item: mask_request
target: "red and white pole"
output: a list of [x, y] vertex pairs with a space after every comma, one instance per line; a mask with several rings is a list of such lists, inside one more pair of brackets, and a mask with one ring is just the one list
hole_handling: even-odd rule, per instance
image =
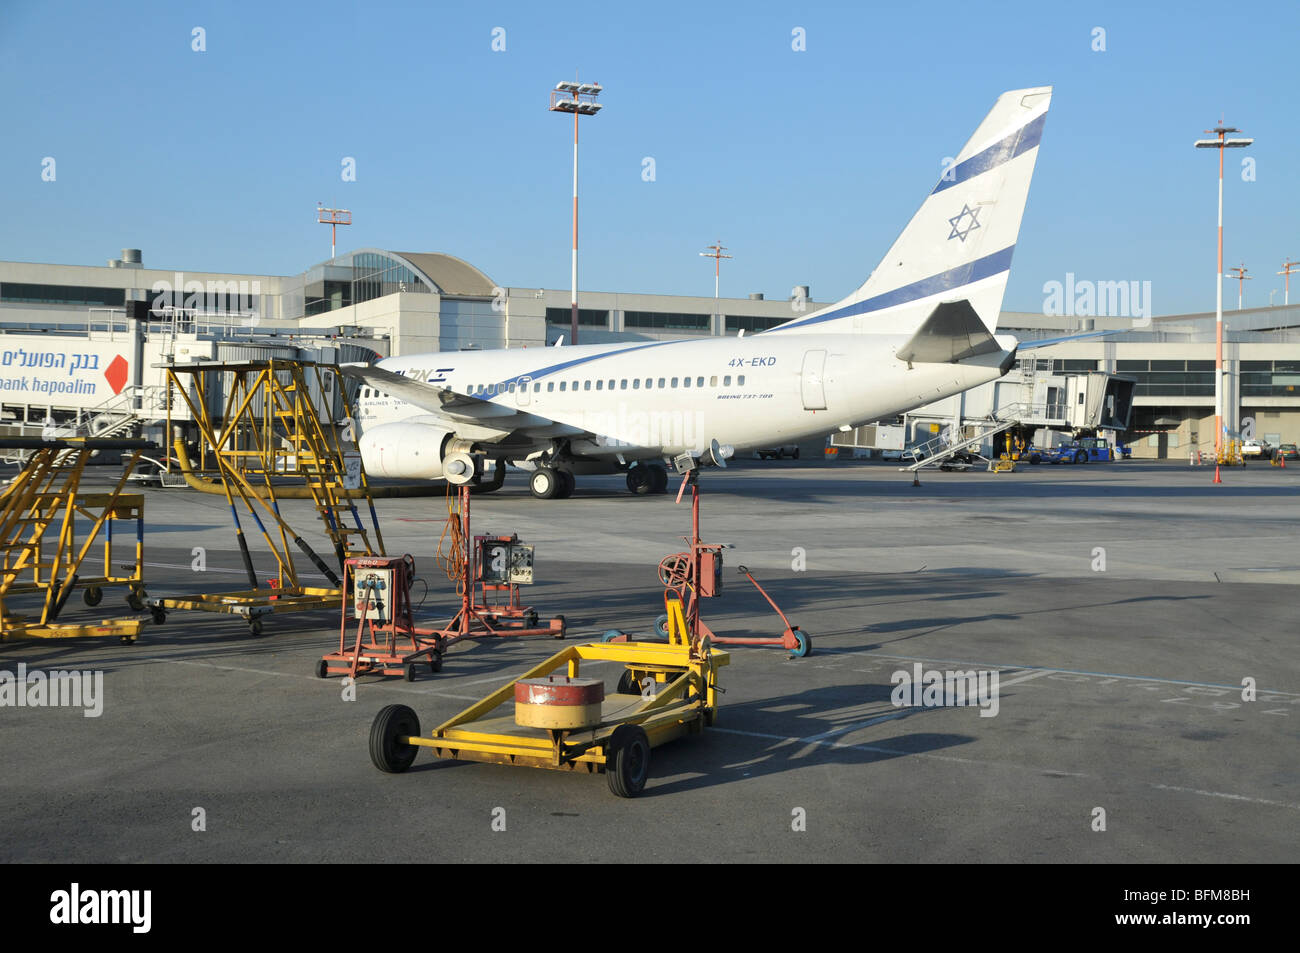
[[1218, 240], [1216, 298], [1216, 354], [1215, 395], [1215, 445], [1216, 461], [1220, 460], [1222, 455], [1223, 419], [1223, 396], [1222, 392], [1223, 362], [1222, 282], [1223, 276], [1223, 171], [1224, 131], [1219, 131], [1218, 213]]
[[572, 258], [571, 263], [571, 328], [570, 343], [575, 346], [578, 342], [578, 325], [579, 321], [578, 302], [577, 268], [578, 254], [578, 125], [579, 113], [575, 110], [573, 115], [574, 125], [573, 182]]

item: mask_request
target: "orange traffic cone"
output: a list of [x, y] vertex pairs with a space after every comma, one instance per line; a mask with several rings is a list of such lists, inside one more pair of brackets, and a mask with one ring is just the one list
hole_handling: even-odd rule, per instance
[[1286, 468], [1285, 459], [1286, 459], [1283, 454], [1280, 458], [1280, 468]]
[[1222, 483], [1220, 475], [1220, 468], [1218, 464], [1216, 464], [1215, 473], [1213, 483], [1218, 484]]

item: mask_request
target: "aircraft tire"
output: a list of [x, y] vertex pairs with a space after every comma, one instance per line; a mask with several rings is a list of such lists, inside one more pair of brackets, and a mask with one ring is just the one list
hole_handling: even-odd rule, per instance
[[555, 498], [564, 499], [571, 498], [576, 488], [576, 480], [572, 471], [558, 469], [555, 471], [558, 475], [560, 480], [560, 487]]
[[529, 484], [530, 492], [534, 498], [548, 500], [558, 497], [561, 486], [561, 479], [555, 469], [543, 466], [538, 468], [530, 475]]

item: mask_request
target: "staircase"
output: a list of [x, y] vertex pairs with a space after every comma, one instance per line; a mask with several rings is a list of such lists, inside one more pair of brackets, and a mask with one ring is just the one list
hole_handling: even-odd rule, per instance
[[[1030, 415], [1034, 409], [1032, 405], [1022, 402], [1017, 402], [1000, 407], [983, 420], [975, 422], [976, 433], [972, 436], [947, 445], [941, 435], [913, 450], [923, 458], [908, 466], [899, 468], [905, 472], [915, 472], [926, 467], [939, 466], [946, 460], [971, 447], [980, 445], [988, 438], [996, 435], [1018, 424], [1022, 418]], [[977, 451], [971, 453], [986, 462], [991, 470], [995, 463]]]
[[[376, 555], [383, 553], [383, 543], [376, 524], [374, 544], [364, 526], [356, 505], [344, 486], [345, 466], [342, 449], [333, 427], [322, 427], [303, 374], [303, 367], [291, 367], [290, 380], [275, 387], [274, 415], [280, 431], [285, 434], [286, 445], [280, 452], [280, 458], [292, 463], [286, 468], [303, 476], [313, 498], [319, 518], [324, 524], [341, 565], [347, 557]], [[365, 475], [362, 471], [359, 489], [369, 496]]]
[[116, 437], [128, 432], [141, 422], [150, 419], [150, 411], [161, 413], [165, 408], [165, 388], [158, 386], [129, 385], [118, 394], [97, 406], [79, 413], [73, 428], [75, 436], [102, 438]]

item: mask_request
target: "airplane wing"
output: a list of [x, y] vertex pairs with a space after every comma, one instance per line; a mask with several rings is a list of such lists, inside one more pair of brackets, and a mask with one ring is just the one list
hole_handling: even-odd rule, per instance
[[344, 364], [339, 369], [344, 376], [356, 379], [447, 421], [449, 428], [476, 439], [491, 442], [530, 443], [536, 441], [539, 445], [553, 437], [587, 435], [588, 431], [507, 405], [459, 393], [449, 388], [434, 386], [372, 365]]
[[1120, 328], [1088, 332], [1056, 338], [1025, 341], [1018, 342], [1018, 350], [1023, 351], [1052, 346], [1070, 342], [1120, 333], [1132, 330], [1134, 328]]

